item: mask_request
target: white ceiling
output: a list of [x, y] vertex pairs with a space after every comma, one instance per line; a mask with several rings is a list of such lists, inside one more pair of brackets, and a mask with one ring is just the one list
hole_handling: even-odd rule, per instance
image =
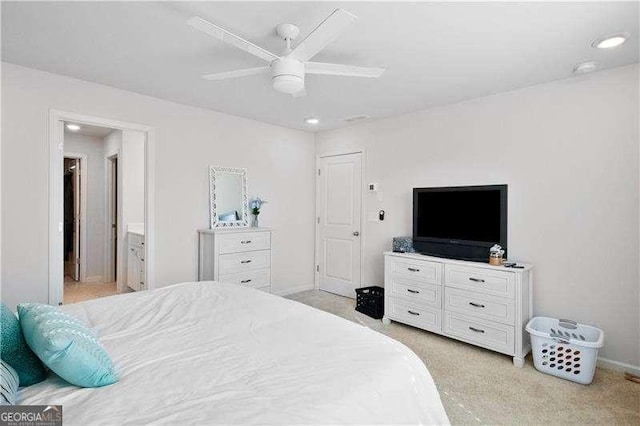
[[[324, 130], [346, 125], [345, 118], [364, 114], [375, 118], [395, 115], [569, 77], [576, 62], [597, 60], [600, 70], [638, 62], [638, 2], [542, 3], [264, 2], [2, 2], [2, 57], [5, 61], [116, 87], [177, 102], [298, 129]], [[325, 50], [315, 57], [315, 61], [386, 67], [388, 71], [378, 80], [316, 75], [307, 76], [307, 97], [295, 98], [273, 91], [268, 75], [246, 77], [223, 81], [206, 81], [199, 78], [202, 74], [264, 65], [259, 59], [200, 33], [184, 24], [188, 16], [199, 15], [269, 50], [279, 53], [283, 47], [275, 32], [275, 25], [282, 22], [293, 22], [302, 29], [299, 41], [338, 6], [359, 16], [359, 20]], [[593, 39], [622, 30], [631, 33], [631, 39], [621, 47], [604, 51], [590, 47]], [[304, 124], [304, 118], [317, 116], [322, 121], [316, 127]]]
[[[76, 131], [71, 131], [67, 129], [66, 124], [64, 129], [65, 133], [72, 134], [77, 134], [102, 138], [106, 136], [111, 133], [114, 129], [98, 126], [83, 124], [78, 124], [80, 126], [80, 130]], [[78, 123], [74, 123], [68, 122], [67, 124], [76, 124]]]

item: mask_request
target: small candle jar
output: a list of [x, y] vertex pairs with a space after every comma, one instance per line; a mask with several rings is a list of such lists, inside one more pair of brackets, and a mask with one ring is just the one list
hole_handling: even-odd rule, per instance
[[504, 253], [503, 249], [502, 251], [494, 252], [490, 252], [489, 260], [489, 264], [497, 266], [502, 266], [504, 261], [503, 257]]

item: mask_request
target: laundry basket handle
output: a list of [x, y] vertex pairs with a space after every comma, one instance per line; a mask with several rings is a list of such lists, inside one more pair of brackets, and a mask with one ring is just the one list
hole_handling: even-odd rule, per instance
[[575, 321], [568, 319], [559, 319], [559, 325], [563, 327], [563, 328], [576, 329], [578, 323]]

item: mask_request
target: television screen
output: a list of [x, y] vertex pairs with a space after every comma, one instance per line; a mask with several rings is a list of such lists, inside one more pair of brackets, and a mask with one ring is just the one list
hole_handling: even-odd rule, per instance
[[459, 240], [483, 243], [499, 243], [501, 239], [501, 227], [506, 215], [506, 195], [506, 185], [484, 187], [438, 188], [423, 188], [415, 189], [414, 200], [414, 239], [429, 238], [447, 240]]

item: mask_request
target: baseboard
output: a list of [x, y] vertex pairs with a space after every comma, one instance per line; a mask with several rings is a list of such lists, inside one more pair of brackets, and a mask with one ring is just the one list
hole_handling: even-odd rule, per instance
[[627, 372], [635, 375], [640, 376], [640, 366], [636, 366], [600, 357], [598, 357], [597, 362], [597, 367], [618, 372]]
[[290, 288], [276, 292], [272, 293], [279, 296], [285, 296], [296, 293], [304, 291], [313, 290], [315, 286], [312, 282], [311, 284], [304, 285], [296, 287]]
[[103, 283], [102, 276], [89, 276], [91, 277], [87, 277], [83, 283], [88, 283], [86, 284], [95, 283]]

